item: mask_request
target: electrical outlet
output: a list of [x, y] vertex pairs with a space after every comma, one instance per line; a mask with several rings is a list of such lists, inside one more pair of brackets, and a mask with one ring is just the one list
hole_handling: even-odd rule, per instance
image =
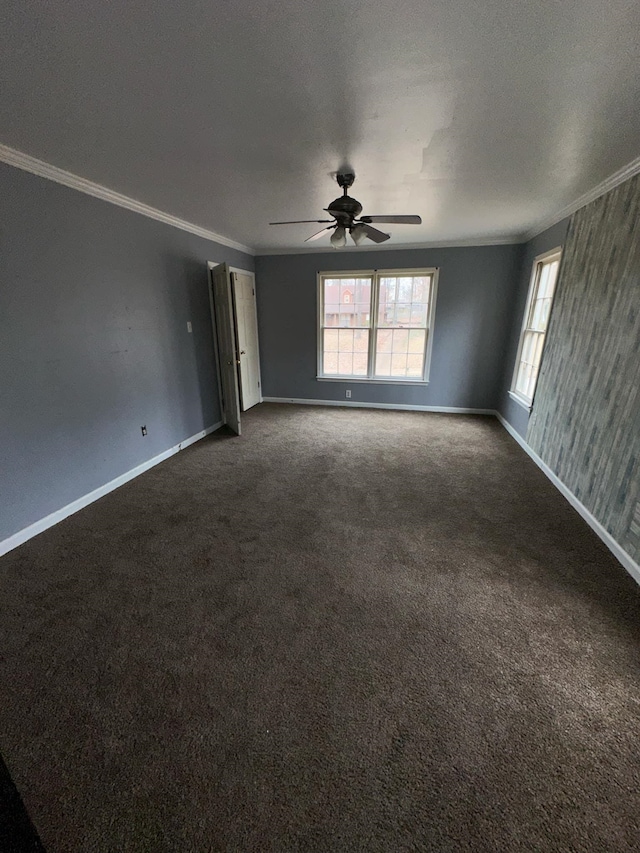
[[146, 436], [147, 434], [147, 429], [146, 425], [142, 425], [144, 426], [141, 426], [141, 430], [142, 436]]
[[351, 390], [346, 390], [345, 393], [346, 398], [351, 398], [352, 394]]
[[192, 325], [191, 321], [187, 321], [187, 329], [188, 333], [192, 333]]

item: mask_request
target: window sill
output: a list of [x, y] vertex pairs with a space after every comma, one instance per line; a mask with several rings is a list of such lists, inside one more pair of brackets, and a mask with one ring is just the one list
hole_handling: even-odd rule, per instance
[[517, 403], [529, 413], [530, 413], [532, 407], [531, 402], [527, 402], [521, 397], [512, 391], [509, 391], [509, 397]]
[[362, 377], [346, 377], [316, 376], [316, 380], [322, 382], [340, 382], [354, 384], [354, 383], [369, 384], [415, 385], [424, 386], [429, 384], [428, 380], [394, 378], [388, 379], [377, 379]]

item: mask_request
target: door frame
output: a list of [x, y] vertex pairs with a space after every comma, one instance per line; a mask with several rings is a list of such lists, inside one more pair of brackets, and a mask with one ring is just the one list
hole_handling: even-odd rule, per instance
[[[215, 318], [215, 308], [213, 296], [212, 277], [212, 273], [213, 269], [223, 263], [223, 261], [207, 261], [208, 279], [208, 288], [213, 336], [216, 360], [216, 371], [218, 383], [218, 395], [221, 412], [222, 410], [222, 382], [220, 373], [218, 339]], [[263, 403], [263, 388], [261, 372], [261, 365], [259, 339], [259, 331], [257, 319], [257, 297], [256, 300], [256, 336], [258, 348], [258, 376], [260, 384], [260, 390], [259, 403]], [[250, 276], [253, 282], [254, 294], [256, 289], [255, 277], [255, 273], [251, 271], [228, 265], [229, 273], [237, 273]], [[233, 285], [231, 289], [234, 312], [234, 334], [237, 342], [237, 325], [235, 311], [235, 291]]]

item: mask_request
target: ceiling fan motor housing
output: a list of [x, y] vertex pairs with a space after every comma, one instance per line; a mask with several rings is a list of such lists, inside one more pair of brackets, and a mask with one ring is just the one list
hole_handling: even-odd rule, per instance
[[362, 210], [362, 205], [354, 198], [345, 195], [333, 200], [326, 210], [341, 224], [347, 224], [351, 222], [361, 214]]

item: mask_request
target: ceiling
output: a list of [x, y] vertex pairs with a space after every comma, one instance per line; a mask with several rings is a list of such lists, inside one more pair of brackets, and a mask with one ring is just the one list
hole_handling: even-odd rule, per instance
[[0, 40], [0, 142], [252, 248], [270, 250], [298, 249], [315, 226], [268, 226], [269, 220], [323, 218], [323, 209], [340, 191], [330, 175], [347, 162], [358, 175], [350, 194], [362, 202], [365, 214], [418, 213], [423, 226], [390, 226], [390, 246], [521, 237], [640, 154], [640, 61], [640, 7], [635, 0], [374, 0], [92, 0], [7, 0]]

